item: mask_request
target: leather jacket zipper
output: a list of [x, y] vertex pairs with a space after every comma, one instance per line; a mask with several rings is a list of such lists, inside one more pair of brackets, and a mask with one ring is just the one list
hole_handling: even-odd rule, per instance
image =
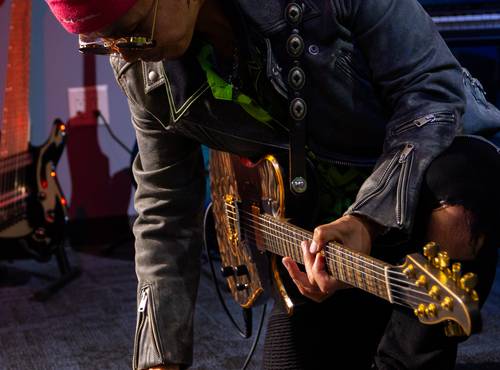
[[353, 159], [354, 160], [341, 159], [343, 160], [337, 159], [333, 159], [316, 154], [313, 155], [321, 161], [329, 163], [334, 165], [350, 167], [371, 167], [375, 165], [376, 161], [376, 159], [361, 159], [357, 160]]
[[452, 123], [456, 120], [454, 114], [447, 112], [435, 112], [437, 113], [432, 113], [416, 119], [404, 122], [391, 130], [391, 135], [397, 135], [402, 133], [410, 129], [417, 127], [422, 127], [430, 123], [437, 122], [443, 122]]
[[409, 174], [410, 174], [413, 158], [412, 154], [414, 147], [412, 144], [407, 144], [401, 153], [398, 163], [401, 164], [401, 169], [398, 181], [397, 189], [396, 204], [396, 218], [397, 224], [401, 226], [404, 222], [406, 217], [406, 213], [407, 203]]
[[360, 208], [370, 200], [382, 192], [386, 187], [389, 180], [392, 176], [394, 172], [399, 166], [399, 160], [402, 154], [398, 153], [394, 155], [381, 176], [379, 181], [375, 189], [364, 198], [359, 201], [353, 208], [355, 210]]
[[144, 312], [147, 304], [148, 296], [147, 288], [144, 288], [141, 292], [141, 299], [138, 308], [138, 312], [139, 316], [136, 331], [134, 345], [134, 356], [133, 361], [134, 365], [134, 369], [138, 369], [139, 351], [139, 341], [145, 321], [145, 316]]
[[[158, 334], [156, 328], [156, 320], [155, 313], [154, 309], [152, 305], [148, 305], [150, 306], [150, 310], [148, 312], [148, 318], [152, 333], [154, 342], [155, 348], [161, 359], [161, 353], [162, 353], [160, 349], [159, 340]], [[152, 298], [152, 290], [150, 294]]]
[[139, 363], [139, 343], [142, 333], [144, 326], [147, 322], [151, 331], [156, 352], [161, 359], [161, 353], [158, 342], [158, 335], [156, 331], [155, 321], [153, 316], [154, 312], [153, 308], [148, 305], [149, 298], [152, 294], [149, 286], [147, 286], [142, 289], [140, 302], [138, 308], [138, 316], [139, 314], [134, 344], [134, 355], [133, 359], [134, 369], [138, 369]]

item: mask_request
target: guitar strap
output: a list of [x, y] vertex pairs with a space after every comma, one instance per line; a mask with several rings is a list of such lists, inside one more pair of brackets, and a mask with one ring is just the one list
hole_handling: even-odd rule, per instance
[[288, 54], [291, 58], [289, 65], [287, 82], [288, 88], [290, 125], [289, 148], [289, 184], [291, 192], [296, 196], [302, 195], [307, 189], [306, 164], [306, 127], [307, 106], [302, 93], [306, 80], [305, 72], [302, 67], [301, 59], [303, 55], [305, 47], [304, 41], [301, 35], [301, 28], [304, 10], [304, 3], [293, 0], [287, 4], [284, 15], [290, 31], [290, 35], [287, 40], [286, 49]]

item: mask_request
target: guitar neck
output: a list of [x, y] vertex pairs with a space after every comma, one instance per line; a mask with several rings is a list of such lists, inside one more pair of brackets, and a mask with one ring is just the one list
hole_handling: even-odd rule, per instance
[[29, 146], [29, 76], [31, 24], [31, 1], [19, 0], [12, 0], [11, 5], [8, 51], [7, 75], [4, 93], [4, 105], [0, 137], [0, 159], [6, 158], [27, 151]]
[[[346, 248], [335, 242], [329, 242], [324, 246], [323, 251], [326, 263], [326, 269], [331, 276], [346, 283], [392, 302], [390, 273], [391, 265], [366, 255], [361, 254]], [[312, 233], [283, 221], [278, 220], [268, 215], [251, 215], [245, 220], [241, 220], [246, 229], [252, 233], [258, 246], [280, 256], [289, 256], [298, 263], [304, 264], [301, 241], [312, 241]]]

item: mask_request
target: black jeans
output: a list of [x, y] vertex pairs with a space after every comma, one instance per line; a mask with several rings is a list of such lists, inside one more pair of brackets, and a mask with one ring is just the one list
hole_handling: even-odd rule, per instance
[[[301, 306], [290, 319], [276, 304], [269, 320], [264, 352], [264, 369], [454, 369], [458, 340], [445, 337], [442, 324], [430, 325], [421, 324], [410, 309], [394, 305], [356, 289], [348, 289], [338, 292], [321, 304], [309, 302]], [[431, 212], [443, 202], [462, 205], [473, 213], [473, 219], [471, 224], [473, 236], [482, 233], [487, 237], [476, 259], [464, 264], [464, 270], [478, 272], [479, 276], [478, 292], [483, 304], [494, 279], [498, 243], [500, 192], [500, 154], [494, 146], [480, 139], [469, 137], [458, 137], [449, 149], [436, 159], [427, 170], [421, 196], [415, 229], [410, 242], [398, 248], [399, 255], [413, 252], [425, 243], [424, 230]], [[394, 245], [387, 252], [388, 260], [394, 260]], [[384, 247], [379, 247], [379, 253], [384, 255]]]

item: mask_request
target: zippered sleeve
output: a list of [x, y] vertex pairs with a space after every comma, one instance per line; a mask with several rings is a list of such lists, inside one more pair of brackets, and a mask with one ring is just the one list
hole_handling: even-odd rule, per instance
[[[118, 81], [128, 98], [139, 150], [133, 164], [133, 172], [137, 185], [134, 201], [137, 215], [133, 228], [135, 239], [135, 266], [138, 279], [137, 302], [137, 322], [134, 345], [133, 369], [144, 369], [163, 364], [178, 364], [186, 366], [192, 364], [193, 346], [193, 324], [195, 303], [200, 276], [201, 232], [205, 185], [204, 165], [200, 144], [176, 133], [170, 129], [167, 98], [160, 88], [150, 95], [138, 93], [144, 89], [143, 69], [139, 63], [127, 67], [115, 68]], [[163, 110], [152, 113], [154, 108], [158, 110], [161, 105], [153, 99], [160, 99], [163, 103]]]
[[388, 228], [395, 228], [408, 233], [412, 228], [420, 189], [427, 166], [449, 146], [460, 129], [465, 102], [461, 68], [440, 36], [432, 20], [416, 0], [333, 0], [333, 11], [337, 21], [351, 31], [352, 38], [365, 56], [372, 75], [372, 79], [391, 118], [387, 126], [382, 156], [377, 163], [373, 173], [362, 186], [355, 202], [347, 212], [361, 214]]

